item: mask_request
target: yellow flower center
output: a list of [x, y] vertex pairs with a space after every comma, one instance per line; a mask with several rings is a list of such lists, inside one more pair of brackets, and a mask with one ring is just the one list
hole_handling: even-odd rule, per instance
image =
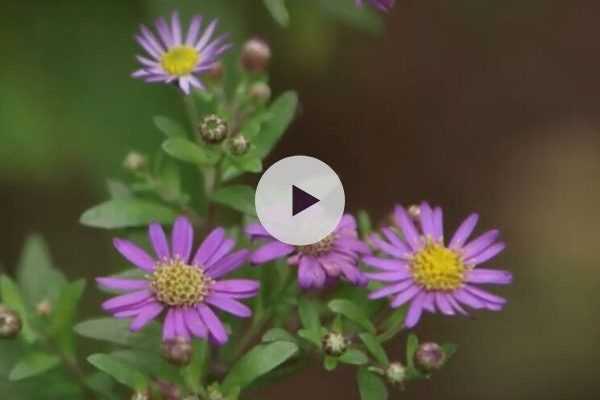
[[179, 46], [171, 49], [162, 55], [160, 62], [163, 69], [171, 75], [178, 76], [183, 76], [191, 73], [196, 67], [201, 59], [201, 55], [195, 48], [187, 46]]
[[300, 246], [297, 247], [298, 251], [306, 255], [313, 256], [319, 256], [324, 254], [328, 252], [332, 249], [335, 239], [334, 234], [330, 234], [320, 241], [316, 243], [308, 245]]
[[430, 242], [415, 255], [410, 263], [413, 279], [427, 290], [450, 291], [457, 289], [462, 285], [466, 268], [459, 254], [438, 243]]
[[214, 280], [207, 276], [201, 268], [185, 264], [179, 260], [175, 259], [162, 264], [157, 265], [156, 269], [149, 277], [151, 287], [157, 300], [167, 305], [176, 307], [191, 306], [201, 303], [208, 294]]

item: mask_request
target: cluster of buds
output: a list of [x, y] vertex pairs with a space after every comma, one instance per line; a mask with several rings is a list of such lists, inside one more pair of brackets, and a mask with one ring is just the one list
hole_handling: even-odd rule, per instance
[[165, 341], [162, 343], [161, 350], [162, 356], [170, 363], [177, 366], [187, 366], [191, 361], [194, 350], [191, 341], [188, 339], [180, 337], [171, 340]]
[[147, 163], [147, 159], [144, 155], [138, 152], [134, 151], [130, 151], [126, 156], [123, 162], [123, 167], [127, 170], [131, 172], [138, 172], [142, 170], [146, 167]]
[[430, 342], [425, 342], [420, 345], [415, 355], [415, 362], [417, 367], [424, 372], [432, 372], [440, 369], [445, 363], [447, 359], [447, 355], [442, 347], [436, 343]]
[[328, 355], [336, 357], [341, 356], [347, 349], [351, 342], [342, 334], [338, 332], [334, 331], [329, 331], [322, 339], [322, 344], [324, 352]]
[[385, 369], [384, 374], [387, 379], [389, 383], [394, 385], [403, 384], [406, 378], [406, 368], [399, 362], [393, 362]]
[[217, 144], [221, 142], [226, 139], [229, 130], [227, 122], [222, 118], [214, 114], [210, 114], [202, 118], [198, 126], [198, 130], [199, 134], [203, 141], [209, 144]]
[[22, 322], [20, 316], [14, 311], [0, 304], [0, 338], [13, 338], [17, 336], [21, 331], [22, 327]]

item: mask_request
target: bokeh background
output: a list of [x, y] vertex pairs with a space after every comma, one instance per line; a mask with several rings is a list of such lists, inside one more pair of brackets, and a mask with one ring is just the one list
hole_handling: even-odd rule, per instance
[[[317, 5], [316, 0], [291, 0], [291, 26], [284, 30], [275, 23], [258, 0], [118, 1], [3, 1], [0, 18], [0, 262], [8, 272], [14, 268], [25, 236], [40, 231], [49, 241], [55, 261], [72, 277], [89, 277], [116, 269], [108, 233], [79, 226], [80, 212], [106, 198], [104, 183], [107, 177], [126, 177], [120, 163], [129, 150], [151, 151], [162, 139], [150, 120], [154, 114], [181, 116], [181, 102], [176, 92], [167, 87], [146, 85], [129, 78], [136, 49], [132, 37], [138, 25], [173, 7], [219, 17], [238, 43], [251, 34], [267, 38], [273, 46], [272, 83], [275, 92], [293, 88], [299, 91], [303, 110], [269, 161], [293, 154], [311, 154], [331, 164], [343, 178], [349, 209], [367, 208], [375, 218], [383, 218], [394, 203], [411, 203], [426, 199], [444, 206], [449, 227], [473, 210], [481, 212], [483, 226], [501, 228], [509, 247], [495, 264], [515, 272], [515, 285], [499, 291], [511, 300], [504, 313], [482, 313], [469, 320], [427, 317], [417, 331], [423, 339], [453, 341], [461, 346], [453, 362], [430, 383], [417, 383], [391, 398], [424, 399], [599, 399], [600, 327], [598, 244], [600, 233], [600, 84], [599, 2], [582, 0], [398, 0], [396, 8], [377, 25], [355, 26], [350, 18], [334, 18]], [[262, 397], [296, 399], [357, 399], [350, 370], [327, 374], [316, 369], [279, 383]], [[85, 313], [97, 313], [98, 291], [87, 289]], [[392, 354], [403, 355], [403, 340], [390, 346]]]

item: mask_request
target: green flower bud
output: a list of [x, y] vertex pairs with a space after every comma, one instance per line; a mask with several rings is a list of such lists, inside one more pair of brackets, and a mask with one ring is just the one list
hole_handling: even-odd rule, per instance
[[132, 395], [131, 400], [150, 400], [150, 394], [146, 391], [137, 391]]
[[445, 363], [447, 359], [447, 355], [442, 347], [436, 343], [428, 342], [421, 344], [415, 354], [415, 363], [419, 369], [425, 372], [431, 372], [440, 369]]
[[268, 44], [264, 41], [260, 39], [255, 38], [247, 41], [242, 48], [241, 59], [241, 63], [244, 69], [251, 72], [259, 73], [265, 71], [271, 58], [271, 50]]
[[17, 336], [20, 332], [22, 328], [22, 322], [20, 316], [14, 311], [0, 304], [0, 338], [13, 338]]
[[46, 299], [36, 305], [36, 311], [37, 315], [45, 317], [50, 315], [52, 311], [52, 305], [50, 301]]
[[230, 139], [229, 146], [232, 154], [239, 156], [244, 155], [248, 151], [250, 146], [250, 142], [246, 138], [244, 135], [238, 134]]
[[228, 126], [226, 121], [220, 117], [214, 114], [211, 114], [206, 116], [200, 121], [199, 126], [199, 134], [203, 141], [210, 144], [217, 144], [223, 141], [227, 137], [228, 131]]
[[147, 165], [147, 161], [145, 156], [137, 151], [132, 151], [128, 153], [123, 162], [123, 166], [126, 170], [134, 172], [140, 171], [142, 169]]
[[207, 390], [208, 400], [223, 400], [226, 398], [225, 397], [221, 391], [218, 384], [214, 383], [207, 387]]
[[194, 350], [192, 344], [190, 340], [182, 337], [179, 337], [172, 340], [162, 342], [162, 356], [170, 363], [177, 366], [184, 366], [188, 365], [191, 361], [193, 354]]
[[269, 85], [263, 82], [257, 82], [252, 85], [249, 90], [249, 96], [258, 103], [261, 104], [268, 102], [271, 96], [271, 89]]
[[411, 218], [415, 220], [419, 219], [420, 215], [420, 207], [417, 205], [410, 205], [408, 209], [408, 213]]
[[388, 380], [391, 384], [401, 384], [405, 381], [406, 375], [406, 368], [399, 362], [394, 362], [389, 365], [385, 371], [385, 375]]
[[322, 344], [324, 352], [328, 355], [332, 356], [337, 357], [343, 354], [347, 349], [350, 344], [350, 341], [344, 337], [344, 335], [338, 332], [332, 331], [325, 335], [322, 339]]

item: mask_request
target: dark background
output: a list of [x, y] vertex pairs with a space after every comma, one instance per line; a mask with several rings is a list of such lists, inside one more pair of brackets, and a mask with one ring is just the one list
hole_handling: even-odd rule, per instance
[[[25, 236], [40, 231], [49, 240], [55, 260], [71, 278], [111, 273], [117, 268], [108, 233], [81, 227], [77, 221], [82, 211], [105, 198], [104, 178], [124, 176], [120, 161], [131, 148], [149, 152], [162, 139], [150, 121], [153, 114], [180, 115], [180, 99], [170, 88], [143, 84], [128, 77], [135, 66], [133, 36], [138, 24], [176, 5], [211, 16], [220, 16], [239, 44], [244, 34], [260, 34], [273, 42], [272, 85], [276, 93], [291, 88], [299, 91], [303, 110], [269, 161], [293, 154], [307, 154], [319, 157], [334, 167], [345, 185], [349, 210], [367, 208], [375, 218], [383, 218], [395, 202], [407, 204], [425, 199], [445, 207], [447, 230], [456, 226], [462, 217], [475, 210], [482, 214], [481, 227], [500, 227], [509, 247], [494, 265], [514, 271], [515, 284], [499, 291], [511, 300], [503, 313], [480, 313], [470, 320], [427, 316], [417, 330], [423, 339], [458, 342], [460, 350], [449, 366], [430, 382], [415, 384], [391, 398], [446, 399], [597, 399], [600, 395], [597, 371], [600, 360], [600, 317], [598, 255], [600, 180], [600, 40], [600, 2], [579, 0], [399, 0], [379, 36], [322, 18], [316, 8], [293, 1], [291, 28], [278, 28], [257, 0], [141, 1], [4, 1], [0, 18], [0, 262], [9, 272], [14, 266]], [[312, 399], [357, 399], [350, 372], [325, 373], [316, 369], [278, 384], [265, 398]], [[86, 298], [88, 313], [98, 314], [99, 293], [89, 288]], [[402, 341], [390, 346], [393, 355], [403, 355]]]

